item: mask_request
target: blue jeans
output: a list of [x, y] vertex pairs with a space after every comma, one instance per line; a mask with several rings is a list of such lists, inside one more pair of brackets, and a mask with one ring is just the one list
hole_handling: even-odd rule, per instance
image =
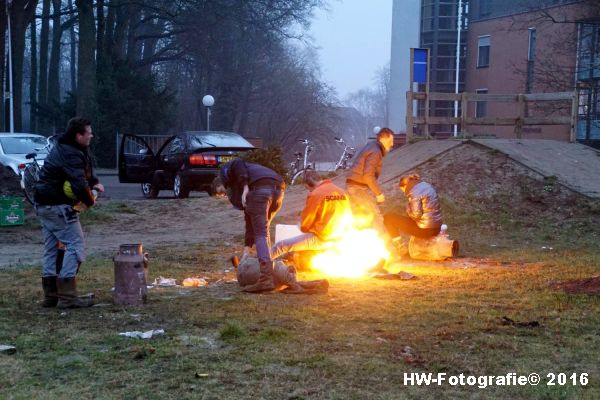
[[249, 247], [255, 244], [256, 248], [257, 256], [260, 262], [272, 262], [270, 250], [270, 236], [269, 232], [270, 224], [275, 215], [281, 209], [284, 194], [283, 190], [276, 186], [260, 186], [250, 190], [246, 198], [246, 206], [244, 211], [245, 221], [245, 245]]
[[62, 242], [66, 248], [63, 263], [59, 277], [64, 278], [75, 277], [79, 268], [79, 264], [85, 261], [84, 242], [83, 232], [80, 223], [78, 214], [70, 205], [37, 205], [36, 211], [42, 226], [42, 231], [44, 238], [44, 251], [42, 263], [42, 277], [48, 277], [57, 276], [56, 266], [57, 248], [58, 241]]
[[276, 259], [282, 255], [290, 252], [307, 251], [318, 251], [330, 248], [337, 243], [334, 241], [322, 241], [319, 237], [312, 233], [303, 233], [305, 234], [282, 240], [274, 244], [271, 250], [272, 259]]

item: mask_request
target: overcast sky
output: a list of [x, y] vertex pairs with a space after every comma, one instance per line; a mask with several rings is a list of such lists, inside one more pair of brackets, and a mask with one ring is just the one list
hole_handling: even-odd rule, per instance
[[387, 64], [390, 58], [391, 29], [392, 21], [392, 0], [329, 0], [329, 12], [320, 10], [316, 12], [311, 28], [311, 33], [315, 40], [315, 46], [320, 47], [318, 51], [323, 78], [337, 90], [339, 98], [343, 100], [346, 95], [362, 88], [374, 86], [373, 82], [376, 71]]

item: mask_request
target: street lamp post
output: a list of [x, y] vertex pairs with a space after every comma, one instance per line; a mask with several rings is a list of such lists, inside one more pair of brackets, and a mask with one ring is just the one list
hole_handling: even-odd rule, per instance
[[204, 105], [207, 109], [207, 131], [210, 131], [210, 125], [211, 107], [214, 105], [215, 101], [212, 95], [205, 95], [202, 99], [203, 106]]

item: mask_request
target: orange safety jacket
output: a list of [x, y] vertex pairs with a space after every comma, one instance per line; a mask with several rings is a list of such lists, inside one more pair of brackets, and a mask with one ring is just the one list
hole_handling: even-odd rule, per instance
[[350, 203], [348, 195], [344, 190], [334, 184], [329, 180], [323, 180], [322, 183], [309, 193], [306, 200], [306, 204], [301, 216], [301, 231], [305, 233], [312, 233], [318, 236], [320, 239], [325, 241], [339, 239], [352, 225], [352, 215]]

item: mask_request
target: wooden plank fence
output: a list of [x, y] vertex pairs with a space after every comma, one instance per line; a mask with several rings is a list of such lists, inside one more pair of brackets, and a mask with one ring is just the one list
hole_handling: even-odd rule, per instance
[[[463, 136], [468, 137], [468, 125], [515, 126], [516, 138], [522, 138], [522, 127], [529, 125], [570, 125], [570, 141], [574, 142], [576, 138], [577, 117], [578, 109], [578, 96], [576, 91], [570, 92], [539, 93], [527, 94], [503, 94], [463, 93], [448, 93], [432, 92], [428, 93], [407, 91], [407, 115], [406, 119], [407, 131], [407, 142], [414, 138], [414, 125], [425, 125], [425, 136], [429, 137], [430, 125], [460, 125]], [[467, 115], [469, 102], [505, 102], [517, 104], [518, 112], [514, 117], [486, 117], [472, 118]], [[537, 102], [551, 102], [562, 101], [571, 101], [570, 115], [553, 115], [541, 117], [531, 117], [527, 116], [528, 103]], [[459, 118], [433, 116], [429, 115], [430, 106], [428, 106], [430, 101], [446, 101], [461, 102]], [[425, 101], [425, 116], [414, 116], [413, 100]]]

